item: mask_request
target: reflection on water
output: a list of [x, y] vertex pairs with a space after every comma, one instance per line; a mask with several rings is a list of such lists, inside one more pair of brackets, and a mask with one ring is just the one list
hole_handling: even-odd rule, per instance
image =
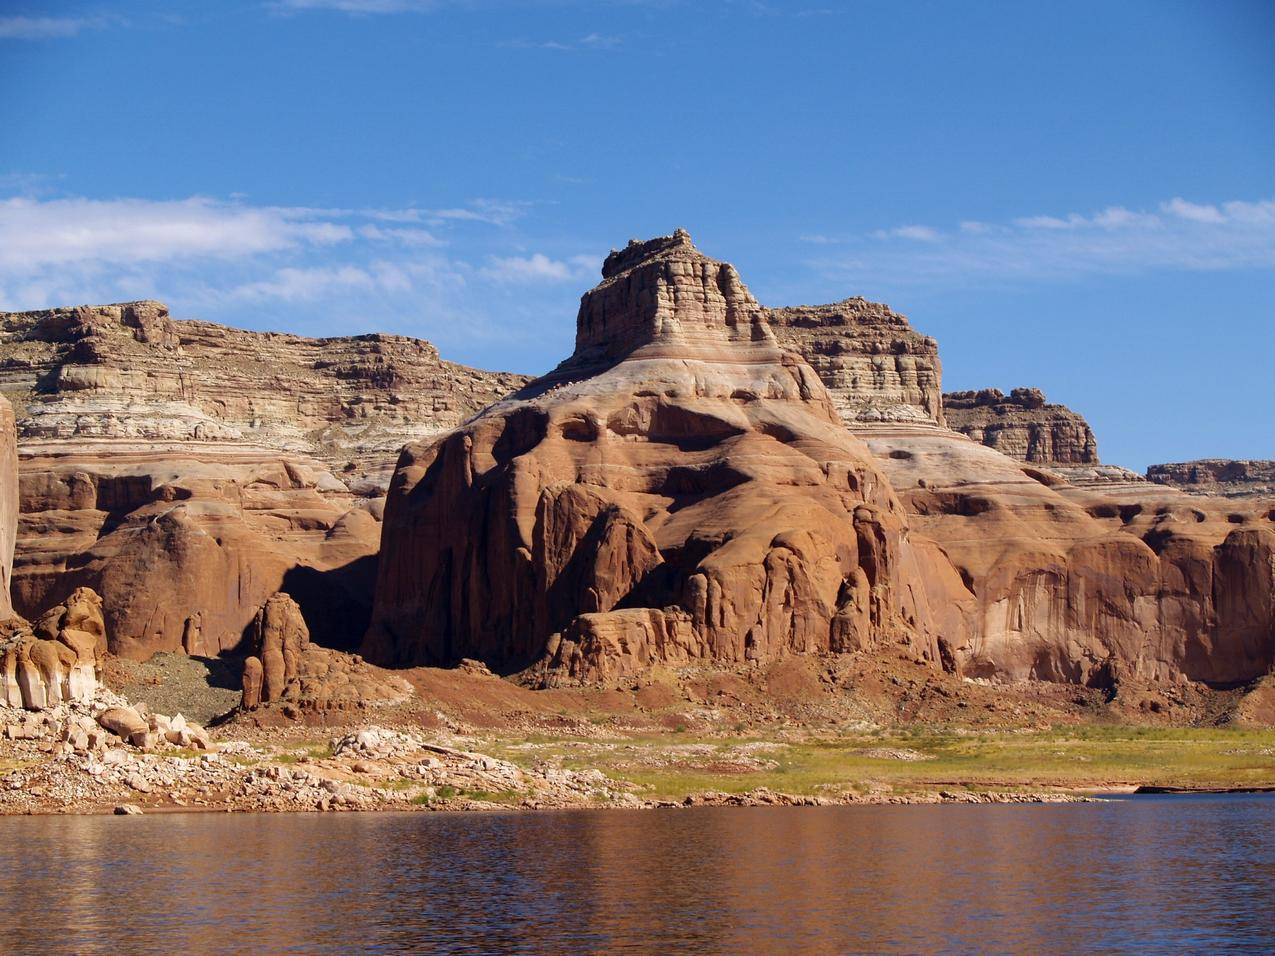
[[704, 953], [990, 951], [1002, 952], [1269, 951], [1275, 942], [1275, 799], [1259, 797], [1136, 799], [1096, 805], [696, 809], [661, 812], [606, 811], [529, 814], [297, 815], [10, 818], [0, 822], [0, 948], [6, 951], [51, 953], [348, 952], [545, 953], [615, 952]]

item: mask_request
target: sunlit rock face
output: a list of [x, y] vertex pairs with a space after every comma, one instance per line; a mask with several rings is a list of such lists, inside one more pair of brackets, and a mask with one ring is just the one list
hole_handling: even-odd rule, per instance
[[79, 588], [61, 604], [46, 611], [33, 626], [18, 617], [0, 623], [0, 702], [9, 706], [37, 710], [54, 707], [63, 702], [91, 700], [98, 687], [107, 648], [107, 642], [101, 598], [89, 588]]
[[542, 661], [553, 676], [609, 680], [659, 662], [768, 660], [784, 654], [863, 648], [897, 640], [938, 661], [936, 634], [899, 504], [862, 443], [847, 431], [820, 377], [799, 356], [780, 347], [763, 311], [730, 265], [705, 257], [682, 231], [612, 252], [603, 265], [603, 280], [580, 302], [575, 353], [554, 371], [436, 442], [408, 446], [399, 462], [387, 504], [374, 617], [365, 648], [371, 658], [397, 663], [445, 663], [472, 656], [509, 671]]
[[[0, 479], [6, 584], [19, 501], [13, 599], [17, 611], [31, 618], [84, 585], [101, 594], [112, 652], [140, 659], [160, 650], [210, 655], [238, 648], [261, 603], [282, 588], [304, 605], [323, 641], [357, 645], [367, 627], [384, 492], [399, 450], [406, 441], [444, 432], [527, 379], [444, 362], [429, 342], [381, 334], [324, 339], [240, 330], [205, 322], [175, 320], [159, 301], [0, 314], [0, 389], [16, 403], [21, 475]], [[0, 438], [0, 454], [13, 455], [13, 443]]]
[[13, 613], [10, 597], [10, 587], [19, 509], [18, 496], [18, 474], [17, 441], [14, 413], [11, 404], [0, 396], [0, 621], [8, 619]]
[[821, 377], [842, 420], [852, 429], [881, 422], [904, 422], [944, 424], [940, 364], [936, 340], [913, 329], [906, 318], [882, 304], [855, 297], [827, 305], [786, 307], [766, 310], [767, 320], [781, 345], [802, 355]]
[[1166, 683], [1186, 679], [1225, 685], [1261, 678], [1275, 663], [1275, 500], [1238, 501], [1192, 496], [1142, 480], [1070, 481], [1055, 470], [1026, 464], [952, 432], [895, 425], [865, 437], [905, 507], [913, 540], [933, 540], [959, 573], [965, 593], [941, 638], [953, 666], [967, 676], [1006, 680], [1039, 679], [1108, 687], [1126, 678]]
[[1008, 395], [993, 388], [976, 391], [950, 392], [942, 397], [949, 427], [1010, 457], [1038, 464], [1068, 466], [1096, 465], [1099, 461], [1096, 441], [1093, 431], [1083, 417], [1065, 406], [1047, 402], [1043, 392], [1035, 388], [1016, 388]]
[[1146, 475], [1150, 481], [1179, 489], [1192, 494], [1242, 498], [1256, 497], [1275, 498], [1275, 461], [1267, 460], [1206, 459], [1191, 461], [1150, 465]]

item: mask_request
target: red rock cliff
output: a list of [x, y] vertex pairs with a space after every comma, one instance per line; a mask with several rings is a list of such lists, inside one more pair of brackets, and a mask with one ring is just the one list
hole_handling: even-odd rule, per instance
[[554, 674], [605, 680], [657, 662], [770, 660], [782, 654], [864, 648], [888, 639], [905, 642], [937, 661], [938, 647], [900, 506], [861, 442], [845, 430], [823, 384], [805, 361], [779, 347], [762, 311], [731, 265], [706, 258], [682, 231], [611, 253], [603, 267], [603, 281], [581, 299], [575, 354], [553, 372], [434, 443], [409, 445], [400, 459], [387, 503], [374, 616], [364, 650], [372, 658], [395, 663], [447, 663], [473, 656], [508, 671], [542, 661]]

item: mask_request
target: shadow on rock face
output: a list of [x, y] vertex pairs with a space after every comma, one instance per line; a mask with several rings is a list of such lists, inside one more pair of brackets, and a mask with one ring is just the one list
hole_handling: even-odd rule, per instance
[[312, 642], [327, 648], [344, 651], [357, 649], [368, 627], [377, 572], [377, 554], [362, 557], [342, 566], [326, 571], [306, 566], [297, 566], [286, 573], [280, 590], [290, 595], [298, 604], [310, 630]]

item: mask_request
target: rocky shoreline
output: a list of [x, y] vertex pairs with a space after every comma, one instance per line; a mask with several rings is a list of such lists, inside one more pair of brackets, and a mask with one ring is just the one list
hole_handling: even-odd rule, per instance
[[[1045, 773], [1037, 783], [936, 779], [927, 785], [900, 787], [869, 778], [851, 787], [831, 781], [814, 786], [814, 792], [789, 792], [767, 784], [731, 790], [690, 786], [672, 798], [614, 773], [585, 765], [609, 749], [634, 750], [636, 746], [613, 739], [567, 742], [580, 756], [568, 762], [531, 739], [507, 738], [504, 751], [525, 755], [520, 762], [478, 751], [479, 736], [443, 730], [364, 724], [333, 728], [325, 739], [314, 739], [314, 727], [264, 727], [236, 719], [209, 731], [179, 715], [158, 715], [102, 686], [89, 701], [68, 701], [39, 712], [0, 706], [0, 815], [82, 814], [486, 811], [533, 811], [579, 809], [671, 809], [697, 807], [1056, 803], [1093, 802], [1115, 792], [1186, 792], [1273, 789], [1269, 786], [1197, 787], [1092, 781], [1064, 786]], [[759, 741], [735, 745], [681, 743], [672, 735], [645, 743], [644, 766], [676, 768], [694, 758], [723, 782], [779, 767], [768, 755], [790, 748], [790, 743]], [[851, 751], [856, 757], [899, 764], [920, 763], [933, 757], [906, 747], [875, 747]]]
[[598, 769], [575, 770], [539, 760], [527, 766], [466, 749], [457, 737], [369, 726], [344, 733], [301, 753], [280, 750], [265, 740], [211, 739], [205, 730], [176, 717], [149, 714], [105, 690], [91, 704], [73, 703], [40, 713], [3, 709], [5, 773], [0, 774], [0, 815], [183, 812], [267, 812], [547, 810], [589, 808], [656, 809], [702, 806], [814, 806], [922, 803], [1031, 803], [1087, 801], [1088, 797], [1059, 790], [981, 791], [951, 787], [906, 795], [882, 790], [811, 795], [785, 793], [762, 786], [745, 792], [697, 791], [677, 800], [644, 798], [631, 783], [611, 778]]

